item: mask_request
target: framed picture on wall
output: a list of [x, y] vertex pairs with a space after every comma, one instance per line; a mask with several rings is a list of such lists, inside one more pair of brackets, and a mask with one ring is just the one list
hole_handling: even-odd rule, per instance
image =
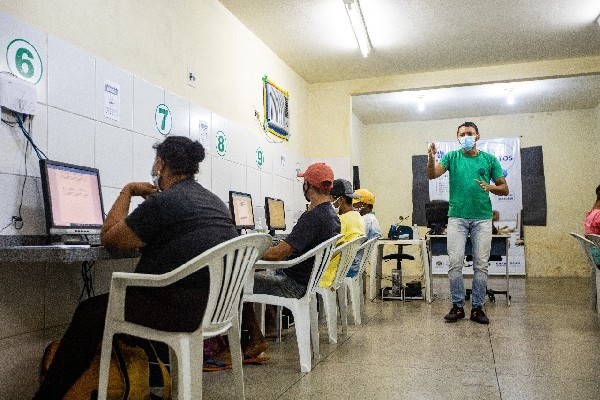
[[266, 131], [276, 136], [285, 140], [289, 140], [290, 131], [289, 122], [289, 110], [288, 106], [289, 98], [289, 93], [278, 86], [268, 79], [266, 75], [263, 78], [263, 102], [265, 121], [264, 119], [264, 124]]

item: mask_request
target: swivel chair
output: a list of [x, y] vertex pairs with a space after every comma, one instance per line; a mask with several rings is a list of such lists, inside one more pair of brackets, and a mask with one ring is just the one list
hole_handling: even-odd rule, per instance
[[[493, 290], [486, 287], [486, 294], [491, 302], [495, 302], [495, 295], [502, 295], [507, 296], [507, 291], [497, 290]], [[488, 261], [502, 261], [502, 256], [496, 255], [490, 255]], [[465, 300], [469, 300], [472, 294], [472, 289], [466, 289]], [[472, 262], [472, 255], [468, 255], [464, 258], [466, 262]], [[509, 299], [511, 298], [509, 295]]]
[[[402, 282], [402, 260], [414, 260], [414, 256], [407, 254], [403, 254], [403, 244], [397, 244], [398, 248], [398, 253], [395, 253], [384, 256], [382, 259], [386, 261], [392, 260], [396, 260], [397, 264], [397, 282], [392, 281], [392, 290], [396, 289], [396, 291], [402, 291], [403, 287]], [[396, 239], [401, 236], [408, 235], [408, 239], [413, 239], [413, 228], [409, 226], [400, 225], [395, 227], [394, 236], [396, 237], [391, 237], [392, 233], [388, 235], [390, 239]], [[400, 296], [403, 298], [403, 295]]]

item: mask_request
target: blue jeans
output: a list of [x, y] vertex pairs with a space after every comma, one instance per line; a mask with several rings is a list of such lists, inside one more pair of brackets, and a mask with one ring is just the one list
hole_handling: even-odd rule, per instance
[[463, 307], [465, 299], [465, 291], [462, 270], [464, 266], [465, 246], [467, 239], [470, 233], [472, 248], [474, 273], [472, 287], [472, 308], [484, 305], [487, 285], [488, 273], [488, 265], [491, 247], [492, 231], [492, 219], [486, 220], [467, 219], [450, 217], [448, 221], [447, 232], [447, 247], [450, 260], [450, 268], [448, 273], [452, 300], [453, 304]]

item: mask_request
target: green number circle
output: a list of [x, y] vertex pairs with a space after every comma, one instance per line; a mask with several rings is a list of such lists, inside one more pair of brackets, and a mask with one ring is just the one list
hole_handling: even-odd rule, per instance
[[43, 74], [43, 66], [41, 58], [36, 48], [30, 43], [23, 39], [14, 39], [8, 44], [6, 52], [6, 59], [10, 70], [15, 74], [32, 83], [36, 84], [40, 81]]

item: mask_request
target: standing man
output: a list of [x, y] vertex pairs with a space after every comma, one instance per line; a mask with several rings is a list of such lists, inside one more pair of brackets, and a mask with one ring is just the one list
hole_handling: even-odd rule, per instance
[[[464, 265], [465, 247], [467, 239], [470, 234], [473, 251], [473, 263], [474, 271], [472, 287], [472, 307], [470, 319], [480, 324], [488, 324], [489, 320], [483, 309], [488, 277], [488, 263], [491, 245], [492, 227], [492, 210], [489, 192], [499, 196], [508, 195], [509, 191], [500, 163], [495, 156], [477, 149], [476, 143], [480, 138], [477, 126], [472, 122], [466, 122], [458, 127], [457, 137], [462, 149], [449, 152], [443, 156], [439, 163], [435, 163], [436, 148], [434, 143], [430, 144], [428, 150], [427, 177], [431, 180], [439, 177], [449, 170], [449, 186], [450, 190], [447, 235], [447, 247], [450, 260], [449, 279], [453, 307], [444, 319], [449, 322], [455, 322], [465, 317], [464, 308], [465, 292], [462, 271]], [[495, 184], [489, 184], [491, 180]]]

